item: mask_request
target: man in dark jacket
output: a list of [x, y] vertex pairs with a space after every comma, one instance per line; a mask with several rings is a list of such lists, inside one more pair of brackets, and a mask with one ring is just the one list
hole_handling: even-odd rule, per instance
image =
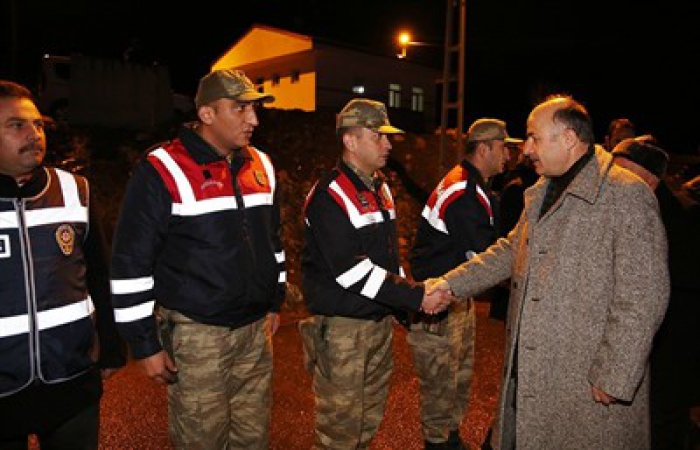
[[[177, 139], [152, 148], [133, 174], [127, 189], [114, 241], [112, 265], [112, 290], [117, 324], [145, 372], [154, 380], [168, 384], [169, 434], [177, 449], [267, 449], [269, 445], [269, 425], [271, 409], [272, 335], [276, 330], [286, 282], [285, 257], [280, 238], [280, 218], [275, 171], [269, 156], [249, 144], [258, 121], [256, 110], [262, 102], [275, 100], [271, 95], [257, 92], [251, 81], [239, 70], [216, 70], [201, 79], [195, 100], [199, 122], [183, 128]], [[157, 304], [159, 323], [153, 310]]]
[[[499, 222], [497, 200], [488, 187], [489, 179], [503, 171], [509, 159], [509, 151], [505, 143], [519, 141], [509, 137], [504, 122], [498, 119], [484, 118], [474, 122], [468, 130], [464, 159], [447, 173], [432, 193], [423, 211], [411, 255], [411, 268], [414, 279], [422, 281], [442, 274], [464, 262], [485, 249], [497, 239]], [[420, 400], [422, 433], [425, 440], [425, 449], [461, 450], [465, 448], [459, 435], [459, 428], [466, 409], [473, 372], [476, 319], [472, 299], [450, 305], [449, 311], [437, 316], [419, 315], [408, 336], [408, 340], [413, 352], [415, 369], [420, 381]]]
[[125, 363], [125, 355], [116, 331], [109, 295], [109, 281], [103, 237], [87, 181], [83, 177], [43, 165], [46, 149], [44, 122], [27, 88], [12, 82], [0, 79], [0, 437], [0, 449], [27, 448], [28, 434], [36, 434], [42, 448], [65, 449], [97, 449], [102, 378], [107, 378]]
[[450, 296], [426, 296], [423, 284], [407, 280], [402, 276], [396, 232], [394, 199], [380, 169], [385, 166], [391, 149], [388, 135], [404, 133], [390, 124], [383, 103], [366, 99], [354, 99], [346, 105], [337, 117], [337, 135], [343, 146], [342, 157], [337, 166], [315, 184], [308, 196], [305, 208], [305, 244], [303, 258], [303, 279], [304, 297], [317, 332], [316, 339], [305, 340], [305, 344], [314, 343], [313, 387], [316, 398], [315, 449], [368, 448], [381, 422], [388, 397], [390, 376], [392, 369], [392, 315], [403, 321], [409, 310], [433, 313], [446, 307], [451, 300]]
[[692, 425], [690, 414], [691, 408], [700, 406], [700, 282], [697, 259], [700, 254], [700, 240], [697, 235], [700, 225], [700, 206], [692, 200], [675, 195], [664, 179], [670, 157], [650, 135], [622, 140], [612, 151], [615, 163], [635, 173], [653, 189], [659, 202], [661, 216], [667, 232], [671, 283], [671, 292], [667, 312], [654, 340], [651, 357], [650, 400], [652, 449], [659, 450], [693, 448], [689, 443]]

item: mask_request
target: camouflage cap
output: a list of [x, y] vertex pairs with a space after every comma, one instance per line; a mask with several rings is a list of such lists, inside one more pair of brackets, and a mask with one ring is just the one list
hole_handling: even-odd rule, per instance
[[389, 121], [385, 105], [381, 102], [362, 98], [358, 98], [350, 101], [340, 112], [337, 116], [336, 125], [336, 131], [342, 128], [349, 127], [364, 127], [383, 134], [397, 134], [404, 133], [404, 131], [392, 126]]
[[274, 97], [270, 94], [258, 92], [253, 84], [247, 76], [241, 70], [225, 69], [220, 69], [209, 73], [200, 80], [197, 92], [195, 98], [195, 105], [198, 107], [208, 104], [221, 98], [228, 98], [245, 102], [257, 101], [268, 102], [274, 101]]
[[467, 141], [477, 141], [500, 140], [504, 140], [506, 143], [513, 144], [523, 143], [523, 139], [513, 138], [509, 137], [506, 128], [506, 123], [500, 120], [491, 118], [483, 118], [475, 121], [470, 127], [467, 133]]

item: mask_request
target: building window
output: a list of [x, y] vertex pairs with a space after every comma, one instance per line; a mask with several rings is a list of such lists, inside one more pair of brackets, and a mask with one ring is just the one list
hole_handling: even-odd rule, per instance
[[291, 83], [298, 83], [299, 81], [300, 75], [300, 71], [298, 70], [293, 70], [290, 77], [291, 81]]
[[362, 85], [356, 85], [352, 87], [352, 92], [356, 94], [364, 94], [365, 90], [365, 87]]
[[413, 111], [422, 112], [424, 111], [424, 92], [422, 88], [418, 87], [413, 87], [412, 90], [411, 108]]
[[271, 81], [272, 86], [276, 86], [280, 84], [280, 75], [278, 74], [273, 74]]
[[262, 77], [257, 77], [255, 81], [256, 86], [256, 90], [260, 93], [263, 93], [264, 91], [264, 77], [260, 76]]
[[398, 84], [389, 84], [389, 93], [388, 106], [394, 108], [401, 108], [401, 86]]

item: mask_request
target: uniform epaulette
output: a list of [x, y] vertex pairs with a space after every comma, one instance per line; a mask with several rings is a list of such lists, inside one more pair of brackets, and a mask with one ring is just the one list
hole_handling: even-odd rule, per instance
[[324, 168], [319, 178], [318, 184], [317, 185], [317, 189], [322, 189], [327, 190], [329, 186], [340, 174], [341, 173], [337, 167], [329, 170]]
[[159, 148], [163, 148], [171, 144], [173, 140], [165, 140], [167, 141], [162, 141], [154, 144], [149, 147], [143, 152], [142, 152], [140, 160], [145, 160], [150, 153], [155, 150]]

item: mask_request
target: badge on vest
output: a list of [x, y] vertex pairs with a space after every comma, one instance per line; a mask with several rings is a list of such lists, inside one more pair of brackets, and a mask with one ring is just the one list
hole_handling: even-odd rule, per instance
[[368, 209], [370, 205], [366, 197], [362, 193], [358, 193], [357, 196], [357, 198], [361, 205], [364, 210]]
[[59, 226], [55, 234], [57, 243], [59, 247], [64, 255], [69, 256], [73, 252], [75, 240], [75, 231], [71, 225], [65, 224]]
[[265, 173], [261, 170], [254, 170], [253, 173], [255, 179], [258, 184], [263, 187], [267, 185], [267, 182]]
[[0, 258], [9, 258], [11, 255], [10, 246], [9, 235], [0, 235]]

